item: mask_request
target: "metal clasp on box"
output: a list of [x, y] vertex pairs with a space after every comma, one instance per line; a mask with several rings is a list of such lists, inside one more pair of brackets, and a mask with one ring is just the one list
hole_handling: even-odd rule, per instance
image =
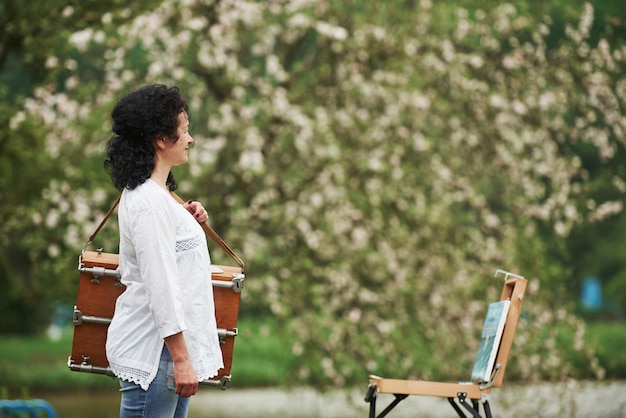
[[213, 287], [225, 288], [229, 288], [233, 290], [233, 292], [237, 293], [241, 293], [243, 289], [244, 282], [245, 276], [244, 274], [237, 273], [233, 275], [232, 281], [212, 280]]
[[225, 390], [228, 388], [231, 381], [231, 377], [232, 376], [228, 375], [227, 376], [223, 376], [216, 380], [209, 379], [201, 381], [200, 384], [208, 385], [210, 386], [214, 386], [221, 390]]
[[228, 330], [223, 328], [218, 328], [217, 330], [220, 343], [224, 343], [226, 338], [229, 337], [234, 337], [238, 336], [238, 328], [233, 328], [232, 330]]
[[97, 324], [108, 325], [111, 323], [111, 319], [109, 318], [94, 316], [84, 315], [75, 305], [73, 315], [73, 322], [74, 326], [78, 326], [84, 323], [92, 323]]
[[105, 276], [116, 277], [116, 285], [121, 286], [121, 275], [118, 270], [108, 269], [101, 267], [93, 266], [95, 267], [86, 267], [80, 263], [79, 268], [80, 273], [87, 273], [92, 275], [91, 283], [99, 283], [101, 277]]
[[93, 373], [94, 374], [100, 374], [109, 376], [113, 377], [115, 376], [112, 371], [110, 367], [104, 367], [94, 366], [90, 364], [90, 357], [82, 355], [82, 364], [76, 364], [70, 356], [67, 363], [69, 369], [73, 371]]

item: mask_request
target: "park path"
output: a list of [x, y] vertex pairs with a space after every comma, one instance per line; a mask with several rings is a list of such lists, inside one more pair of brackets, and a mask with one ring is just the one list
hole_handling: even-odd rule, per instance
[[[338, 391], [323, 393], [310, 389], [296, 389], [288, 390], [276, 388], [262, 389], [238, 389], [234, 387], [223, 392], [204, 389], [192, 399], [189, 418], [207, 418], [211, 417], [230, 418], [323, 418], [349, 418], [358, 417], [367, 418], [369, 405], [364, 400], [367, 384], [362, 391]], [[519, 417], [600, 418], [626, 418], [626, 381], [604, 382], [572, 382], [555, 384], [545, 383], [534, 385], [521, 385], [509, 384], [492, 392], [491, 406], [494, 417], [514, 418]], [[456, 417], [455, 413], [445, 399], [413, 396], [403, 401], [389, 414], [389, 418], [440, 417]], [[378, 413], [394, 398], [390, 395], [381, 395], [378, 399]]]

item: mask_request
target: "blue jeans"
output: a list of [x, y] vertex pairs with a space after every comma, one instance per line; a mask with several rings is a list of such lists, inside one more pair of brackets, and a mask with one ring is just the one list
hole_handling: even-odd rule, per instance
[[187, 416], [190, 398], [185, 398], [181, 397], [175, 393], [175, 385], [173, 371], [173, 361], [167, 347], [164, 345], [157, 374], [155, 378], [151, 383], [147, 391], [144, 391], [138, 384], [120, 380], [121, 403], [120, 410], [120, 418], [186, 418]]

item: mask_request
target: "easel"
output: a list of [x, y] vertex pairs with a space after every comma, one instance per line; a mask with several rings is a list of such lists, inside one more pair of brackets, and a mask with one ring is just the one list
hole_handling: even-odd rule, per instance
[[[482, 403], [486, 418], [492, 418], [489, 402], [491, 389], [502, 386], [514, 336], [519, 319], [523, 300], [527, 284], [527, 280], [521, 276], [497, 269], [495, 276], [504, 276], [504, 285], [500, 300], [510, 300], [510, 305], [505, 326], [490, 380], [486, 382], [451, 383], [416, 380], [391, 379], [370, 375], [369, 379], [370, 383], [364, 400], [370, 403], [369, 418], [383, 418], [396, 407], [399, 403], [410, 395], [438, 397], [445, 397], [460, 417], [465, 417], [462, 407], [474, 417], [481, 418], [479, 410], [480, 403]], [[395, 398], [380, 414], [376, 416], [376, 402], [378, 394], [393, 394]], [[458, 405], [454, 400], [458, 400]]]

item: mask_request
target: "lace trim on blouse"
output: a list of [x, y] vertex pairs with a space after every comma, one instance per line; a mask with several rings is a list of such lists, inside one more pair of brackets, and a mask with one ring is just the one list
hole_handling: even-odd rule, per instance
[[122, 380], [134, 383], [142, 387], [142, 389], [147, 390], [152, 379], [149, 373], [143, 370], [135, 368], [122, 366], [118, 364], [111, 363], [110, 366], [116, 377], [120, 378]]
[[175, 249], [176, 252], [183, 252], [192, 250], [196, 248], [201, 245], [205, 237], [196, 233], [194, 234], [192, 230], [187, 223], [180, 219], [179, 219], [176, 231], [177, 236], [182, 237], [190, 237], [176, 242]]
[[189, 239], [177, 242], [176, 241], [175, 251], [178, 252], [183, 252], [192, 250], [196, 248], [200, 245], [201, 245], [202, 241], [203, 238], [199, 237], [196, 236], [196, 237]]

